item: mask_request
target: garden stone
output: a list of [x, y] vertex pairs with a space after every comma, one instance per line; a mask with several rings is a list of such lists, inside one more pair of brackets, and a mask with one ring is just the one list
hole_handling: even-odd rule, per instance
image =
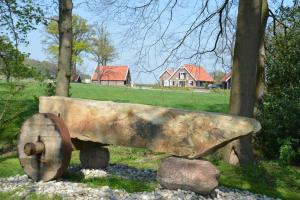
[[157, 179], [162, 186], [169, 189], [177, 189], [190, 190], [200, 194], [210, 194], [218, 185], [219, 172], [214, 165], [207, 161], [203, 160], [192, 160], [181, 158], [173, 157], [169, 157], [164, 160], [161, 164], [158, 170], [157, 175]]

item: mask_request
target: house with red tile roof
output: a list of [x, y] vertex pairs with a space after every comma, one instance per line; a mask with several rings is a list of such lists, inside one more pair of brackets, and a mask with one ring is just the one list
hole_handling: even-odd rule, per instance
[[223, 87], [223, 89], [230, 89], [231, 87], [231, 72], [227, 74], [225, 74], [225, 75], [221, 80]]
[[166, 68], [160, 76], [159, 75], [160, 82], [160, 86], [170, 86], [169, 83], [169, 79], [172, 74], [173, 74], [174, 70], [173, 68], [167, 68], [167, 70]]
[[175, 70], [166, 69], [159, 77], [161, 86], [167, 86], [188, 87], [193, 87], [191, 88], [199, 87], [203, 87], [207, 84], [215, 82], [214, 81], [212, 77], [211, 77], [203, 67], [199, 67], [195, 65], [191, 64], [182, 64]]
[[92, 80], [91, 78], [92, 83], [96, 83], [102, 85], [108, 85], [121, 86], [130, 85], [131, 83], [131, 78], [130, 71], [128, 66], [98, 66], [92, 76]]

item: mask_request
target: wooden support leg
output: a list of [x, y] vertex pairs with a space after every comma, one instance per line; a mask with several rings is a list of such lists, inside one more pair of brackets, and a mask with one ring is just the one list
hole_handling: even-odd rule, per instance
[[80, 150], [80, 157], [81, 165], [83, 168], [92, 169], [103, 168], [107, 167], [107, 166], [109, 162], [109, 152], [107, 148], [99, 147], [96, 147], [92, 148]]

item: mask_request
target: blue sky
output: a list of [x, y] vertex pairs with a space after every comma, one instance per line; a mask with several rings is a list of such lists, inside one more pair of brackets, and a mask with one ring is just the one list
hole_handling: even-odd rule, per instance
[[[135, 83], [155, 83], [159, 75], [165, 68], [164, 66], [151, 73], [140, 72], [145, 71], [144, 69], [148, 67], [150, 69], [154, 68], [162, 62], [165, 55], [159, 49], [155, 49], [149, 52], [150, 61], [143, 66], [136, 66], [137, 58], [136, 54], [138, 49], [133, 45], [124, 45], [122, 32], [123, 34], [128, 27], [122, 26], [116, 21], [111, 20], [105, 22], [106, 25], [111, 35], [111, 38], [117, 50], [118, 56], [110, 65], [129, 65], [131, 70], [132, 78]], [[43, 45], [41, 42], [45, 37], [44, 27], [41, 24], [37, 29], [29, 33], [28, 38], [29, 44], [26, 46], [21, 46], [21, 51], [25, 52], [30, 54], [30, 58], [36, 59], [41, 61], [48, 60], [48, 53], [43, 49]], [[89, 24], [93, 24], [95, 22], [101, 22], [101, 16], [99, 16], [97, 12], [92, 12], [83, 6], [76, 7], [73, 11], [74, 14], [78, 14], [84, 18], [87, 19]], [[192, 13], [195, 12], [193, 5], [185, 9], [188, 10], [188, 14], [178, 12], [176, 17], [172, 20], [175, 21], [172, 27], [178, 31], [185, 28], [185, 27], [179, 23], [186, 23]], [[214, 65], [216, 58], [211, 55], [205, 55], [198, 59], [197, 60], [197, 64], [205, 67], [206, 70], [210, 72], [216, 69], [222, 69], [221, 64]], [[91, 60], [88, 56], [85, 56], [83, 64], [79, 68], [83, 73], [92, 74], [97, 64]], [[187, 60], [185, 61], [176, 61], [167, 65], [167, 67], [177, 68], [180, 64], [187, 63], [194, 63], [194, 60]], [[187, 21], [182, 21], [181, 19], [185, 19]]]

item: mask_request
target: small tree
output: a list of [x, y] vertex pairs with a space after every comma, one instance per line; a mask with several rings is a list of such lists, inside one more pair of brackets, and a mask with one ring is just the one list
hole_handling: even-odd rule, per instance
[[215, 70], [212, 74], [213, 78], [216, 83], [221, 83], [222, 78], [227, 74], [223, 71], [219, 70]]
[[[91, 29], [87, 22], [87, 20], [75, 14], [72, 18], [72, 30], [73, 34], [72, 39], [73, 44], [72, 51], [72, 68], [75, 73], [76, 71], [76, 67], [78, 63], [82, 63], [83, 62], [82, 55], [83, 52], [87, 52], [89, 48], [89, 45], [88, 40], [90, 36], [90, 33]], [[56, 21], [52, 21], [46, 26], [46, 30], [47, 35], [45, 39], [44, 38], [43, 43], [47, 45], [47, 46], [46, 50], [50, 53], [55, 60], [57, 60], [59, 52], [59, 35], [58, 24]]]
[[28, 70], [23, 63], [25, 58], [23, 54], [16, 48], [15, 48], [9, 40], [2, 37], [0, 37], [0, 73], [4, 75], [6, 77], [6, 81], [9, 82], [11, 78], [12, 77], [13, 77], [17, 78], [26, 76]]
[[11, 38], [14, 42], [14, 46], [17, 47], [20, 42], [25, 42], [26, 37], [27, 33], [36, 28], [35, 26], [39, 24], [40, 22], [44, 22], [44, 16], [43, 12], [41, 8], [38, 4], [31, 0], [0, 0], [0, 22], [1, 34], [5, 34]]
[[90, 53], [91, 54], [93, 59], [97, 64], [98, 66], [102, 65], [104, 66], [109, 62], [111, 61], [117, 56], [116, 51], [110, 39], [110, 36], [105, 27], [103, 24], [101, 25], [96, 24], [93, 33], [91, 40], [91, 44]]

